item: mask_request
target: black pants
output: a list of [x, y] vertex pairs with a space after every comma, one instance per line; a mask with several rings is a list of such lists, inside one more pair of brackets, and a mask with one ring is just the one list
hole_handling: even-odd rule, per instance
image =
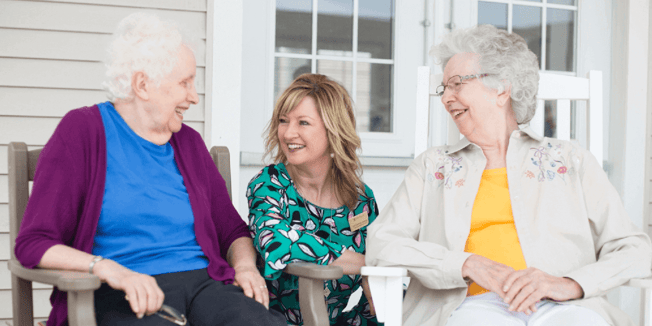
[[[188, 325], [197, 326], [212, 325], [257, 325], [264, 326], [270, 325], [286, 326], [284, 315], [272, 310], [268, 311], [264, 306], [253, 299], [246, 297], [239, 287], [232, 285], [226, 285], [210, 278], [205, 268], [192, 271], [163, 274], [154, 276], [159, 286], [165, 294], [164, 303], [176, 309], [185, 315], [188, 321]], [[103, 284], [95, 293], [95, 305], [96, 319], [99, 326], [119, 325], [132, 326], [175, 325], [155, 314], [138, 319], [126, 300], [124, 292], [110, 288], [107, 284]]]

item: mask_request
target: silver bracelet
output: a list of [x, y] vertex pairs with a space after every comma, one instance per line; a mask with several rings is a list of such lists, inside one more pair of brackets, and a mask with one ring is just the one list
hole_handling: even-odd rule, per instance
[[93, 274], [93, 269], [95, 265], [95, 264], [104, 259], [104, 257], [97, 255], [99, 256], [94, 256], [94, 257], [90, 264], [89, 265], [89, 273], [92, 274]]

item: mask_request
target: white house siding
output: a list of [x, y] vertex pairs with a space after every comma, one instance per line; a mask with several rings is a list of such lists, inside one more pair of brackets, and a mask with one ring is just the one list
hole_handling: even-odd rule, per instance
[[[211, 48], [207, 46], [207, 27], [213, 15], [209, 8], [211, 4], [206, 0], [84, 0], [62, 1], [14, 1], [0, 0], [0, 270], [0, 326], [12, 319], [10, 274], [7, 268], [7, 261], [10, 257], [8, 207], [7, 144], [12, 141], [25, 142], [31, 148], [41, 148], [48, 140], [59, 121], [69, 110], [108, 100], [100, 84], [104, 79], [104, 67], [102, 63], [111, 34], [120, 20], [131, 13], [139, 11], [153, 13], [164, 19], [174, 20], [192, 38], [196, 39], [197, 81], [196, 85], [200, 100], [185, 116], [186, 124], [198, 131], [205, 137], [210, 137], [210, 113], [206, 109], [212, 106], [206, 102], [204, 89], [211, 87], [206, 72], [211, 70]], [[35, 317], [46, 318], [50, 310], [49, 297], [52, 287], [34, 283]]]

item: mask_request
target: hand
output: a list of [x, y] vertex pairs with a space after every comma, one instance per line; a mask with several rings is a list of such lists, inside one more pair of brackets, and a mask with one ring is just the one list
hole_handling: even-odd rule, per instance
[[[475, 254], [467, 258], [462, 268], [462, 276], [466, 278], [467, 277], [483, 288], [496, 293], [504, 300], [505, 300], [506, 291], [504, 290], [504, 284], [508, 277], [514, 273], [514, 269], [511, 267], [494, 261], [484, 257]], [[524, 310], [528, 315], [532, 312], [537, 310], [535, 304], [533, 303]]]
[[374, 316], [376, 315], [375, 310], [368, 281], [368, 277], [363, 275], [362, 280], [362, 284], [363, 292], [369, 304], [370, 310], [370, 314]]
[[141, 319], [144, 315], [150, 315], [158, 311], [161, 307], [163, 303], [165, 295], [158, 285], [155, 279], [151, 276], [135, 272], [111, 260], [106, 259], [97, 263], [94, 268], [94, 274], [98, 276], [102, 281], [107, 283], [111, 288], [120, 290], [126, 293], [126, 299], [128, 300], [132, 310]]
[[536, 307], [532, 309], [535, 304], [542, 299], [551, 299], [555, 301], [566, 301], [583, 297], [583, 291], [580, 285], [572, 279], [553, 276], [535, 268], [529, 268], [522, 270], [513, 272], [506, 280], [502, 289], [506, 294], [504, 298], [505, 302], [510, 304], [509, 311], [527, 312], [528, 308], [533, 311], [536, 311]]
[[265, 281], [260, 274], [255, 266], [248, 266], [236, 267], [235, 270], [235, 276], [234, 285], [241, 287], [244, 293], [247, 297], [253, 298], [258, 302], [264, 305], [266, 309], [269, 309], [269, 293]]
[[497, 293], [500, 297], [504, 299], [505, 292], [502, 290], [504, 282], [507, 278], [514, 270], [512, 267], [499, 263], [479, 255], [473, 254], [465, 261], [462, 267], [462, 277], [469, 278], [478, 285], [490, 291]]

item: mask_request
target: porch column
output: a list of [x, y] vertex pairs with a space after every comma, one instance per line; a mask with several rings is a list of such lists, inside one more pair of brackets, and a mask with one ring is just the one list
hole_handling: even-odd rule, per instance
[[226, 146], [230, 149], [232, 190], [232, 202], [237, 210], [239, 201], [242, 196], [239, 185], [240, 175], [240, 154], [241, 150], [240, 139], [241, 112], [242, 44], [243, 7], [242, 1], [207, 1], [214, 13], [213, 26], [212, 30], [213, 34], [213, 81], [211, 93], [206, 96], [213, 96], [212, 119], [211, 146], [220, 145]]

